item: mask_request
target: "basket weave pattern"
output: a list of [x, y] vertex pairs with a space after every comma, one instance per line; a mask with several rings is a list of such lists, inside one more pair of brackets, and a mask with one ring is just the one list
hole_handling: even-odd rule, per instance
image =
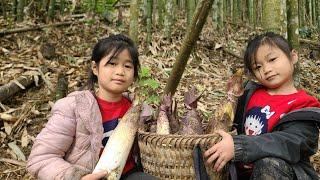
[[[207, 149], [217, 142], [221, 139], [217, 134], [195, 135], [161, 135], [147, 132], [143, 132], [139, 131], [138, 136], [138, 142], [140, 150], [141, 157], [141, 161], [145, 172], [162, 179], [195, 179], [195, 174], [193, 162], [193, 155], [192, 157], [193, 150], [196, 145], [200, 145], [201, 149], [203, 150]], [[227, 169], [226, 168], [220, 173], [213, 172], [212, 168], [206, 167], [208, 173], [210, 177], [210, 179], [214, 180], [227, 179], [226, 174]]]
[[311, 157], [311, 161], [317, 173], [320, 175], [320, 150], [319, 148], [316, 154], [315, 154]]

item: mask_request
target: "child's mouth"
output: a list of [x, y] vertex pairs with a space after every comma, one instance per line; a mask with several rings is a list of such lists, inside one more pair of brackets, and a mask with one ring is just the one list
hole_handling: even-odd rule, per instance
[[121, 84], [125, 82], [124, 80], [118, 79], [113, 79], [114, 80], [111, 80], [117, 84]]
[[277, 75], [273, 75], [266, 78], [267, 81], [273, 80], [276, 76]]

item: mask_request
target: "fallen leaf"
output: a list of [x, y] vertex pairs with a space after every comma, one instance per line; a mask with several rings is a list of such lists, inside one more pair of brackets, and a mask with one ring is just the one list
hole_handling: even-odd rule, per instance
[[25, 127], [22, 133], [21, 140], [21, 147], [27, 147], [27, 144], [28, 146], [30, 139], [29, 141], [27, 129]]
[[2, 50], [5, 54], [9, 54], [10, 52], [10, 51], [4, 48], [2, 48]]
[[66, 75], [68, 75], [72, 74], [75, 70], [76, 69], [72, 68], [66, 72]]
[[5, 133], [8, 135], [10, 135], [12, 130], [12, 127], [9, 123], [5, 122], [4, 121], [4, 125]]
[[223, 47], [223, 45], [218, 43], [216, 43], [214, 49], [216, 50]]
[[17, 155], [18, 160], [26, 161], [26, 158], [24, 154], [18, 146], [17, 146], [15, 141], [13, 142], [8, 143], [9, 148], [13, 151], [15, 155]]
[[15, 122], [17, 119], [17, 118], [9, 114], [5, 113], [0, 113], [0, 119], [1, 119], [5, 121]]
[[21, 83], [16, 80], [13, 80], [14, 83], [22, 89], [26, 89]]

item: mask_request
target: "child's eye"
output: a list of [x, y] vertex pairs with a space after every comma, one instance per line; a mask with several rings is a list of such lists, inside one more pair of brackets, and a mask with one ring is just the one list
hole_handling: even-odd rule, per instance
[[278, 58], [271, 58], [270, 60], [271, 62], [276, 60]]
[[130, 64], [127, 64], [126, 63], [125, 68], [129, 68], [130, 69], [134, 67]]
[[258, 70], [262, 67], [258, 65], [254, 67], [254, 70]]
[[109, 62], [106, 64], [113, 66], [115, 66], [117, 64], [113, 62]]

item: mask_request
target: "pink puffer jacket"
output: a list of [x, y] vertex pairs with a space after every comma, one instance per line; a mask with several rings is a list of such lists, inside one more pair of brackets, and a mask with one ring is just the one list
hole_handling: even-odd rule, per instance
[[66, 179], [68, 180], [79, 179], [84, 175], [92, 172], [99, 158], [100, 149], [102, 145], [103, 131], [101, 114], [95, 98], [90, 91], [78, 91], [70, 94], [66, 97], [56, 102], [52, 110], [50, 119], [44, 128], [37, 137], [34, 144], [30, 155], [28, 159], [27, 168], [29, 172], [38, 178], [47, 180], [56, 179]]

